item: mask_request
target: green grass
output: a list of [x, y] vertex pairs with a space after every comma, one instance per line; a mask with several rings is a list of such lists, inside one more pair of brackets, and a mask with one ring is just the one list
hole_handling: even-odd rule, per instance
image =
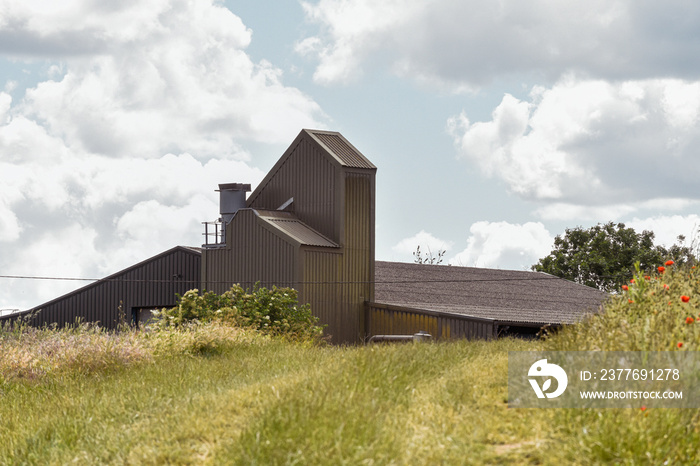
[[205, 356], [177, 355], [103, 374], [51, 377], [41, 381], [5, 381], [1, 390], [3, 402], [0, 406], [0, 463], [80, 463], [243, 464], [347, 464], [430, 463], [437, 460], [459, 460], [467, 452], [476, 459], [507, 458], [526, 441], [526, 448], [547, 440], [531, 425], [532, 413], [506, 409], [506, 389], [502, 381], [507, 369], [507, 350], [528, 348], [528, 343], [512, 341], [380, 346], [353, 348], [307, 346], [271, 339], [230, 345], [218, 354]]
[[[644, 349], [695, 350], [700, 340], [700, 324], [686, 324], [686, 317], [698, 314], [700, 287], [693, 271], [668, 271], [662, 276], [649, 277], [606, 305], [606, 313], [564, 330], [544, 341], [511, 340], [334, 347], [287, 341], [213, 323], [176, 330], [112, 334], [89, 328], [67, 331], [0, 332], [0, 464], [400, 464], [697, 464], [700, 441], [699, 410], [659, 409], [509, 409], [506, 402], [508, 351], [543, 349]], [[684, 295], [692, 297], [686, 304], [679, 298]]]

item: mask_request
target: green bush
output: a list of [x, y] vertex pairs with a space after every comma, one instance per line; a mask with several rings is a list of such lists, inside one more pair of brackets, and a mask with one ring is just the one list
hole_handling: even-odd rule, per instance
[[322, 334], [322, 327], [318, 325], [318, 319], [312, 315], [309, 305], [298, 305], [297, 290], [290, 288], [264, 288], [257, 285], [251, 290], [247, 290], [238, 285], [232, 286], [230, 290], [220, 295], [209, 291], [201, 293], [195, 288], [178, 297], [177, 306], [171, 309], [164, 309], [157, 313], [159, 326], [179, 326], [192, 322], [200, 322], [221, 321], [252, 328], [266, 334], [275, 335], [282, 335], [301, 340], [318, 339]]

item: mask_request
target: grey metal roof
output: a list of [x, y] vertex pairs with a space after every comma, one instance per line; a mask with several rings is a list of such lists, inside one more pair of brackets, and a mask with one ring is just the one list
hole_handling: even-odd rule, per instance
[[340, 246], [304, 223], [291, 213], [283, 211], [253, 209], [257, 216], [269, 225], [288, 237], [302, 245], [324, 247], [337, 248]]
[[323, 147], [332, 155], [344, 166], [354, 168], [376, 169], [376, 167], [338, 132], [323, 131], [317, 130], [304, 130], [310, 135]]
[[497, 320], [503, 322], [538, 324], [564, 324], [576, 322], [588, 313], [596, 312], [608, 295], [598, 290], [543, 273], [534, 272], [436, 265], [429, 265], [376, 261], [375, 266], [375, 302], [421, 309], [454, 313]]

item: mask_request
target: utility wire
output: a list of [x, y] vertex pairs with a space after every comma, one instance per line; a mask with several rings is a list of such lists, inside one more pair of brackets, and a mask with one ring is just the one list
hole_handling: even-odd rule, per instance
[[[545, 276], [541, 277], [513, 278], [475, 279], [455, 279], [451, 280], [439, 279], [384, 280], [366, 281], [291, 281], [287, 283], [310, 285], [333, 284], [405, 284], [428, 283], [465, 283], [488, 282], [531, 281], [549, 280], [561, 278], [553, 276]], [[199, 282], [199, 280], [185, 280], [180, 277], [174, 277], [171, 279], [135, 279], [113, 278], [86, 278], [64, 277], [34, 276], [6, 275], [0, 275], [0, 279], [41, 280], [67, 281], [116, 282], [147, 283], [171, 283], [180, 281], [183, 282]], [[218, 284], [232, 283], [230, 279], [221, 281], [207, 281], [207, 283]], [[240, 283], [267, 283], [260, 280], [255, 281], [237, 282]]]

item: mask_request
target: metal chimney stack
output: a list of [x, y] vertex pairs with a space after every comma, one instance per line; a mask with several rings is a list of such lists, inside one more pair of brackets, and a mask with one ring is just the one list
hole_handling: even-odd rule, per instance
[[246, 207], [246, 193], [251, 191], [251, 184], [231, 183], [227, 184], [219, 184], [219, 189], [216, 191], [220, 192], [220, 212], [223, 224], [228, 224], [239, 209]]

